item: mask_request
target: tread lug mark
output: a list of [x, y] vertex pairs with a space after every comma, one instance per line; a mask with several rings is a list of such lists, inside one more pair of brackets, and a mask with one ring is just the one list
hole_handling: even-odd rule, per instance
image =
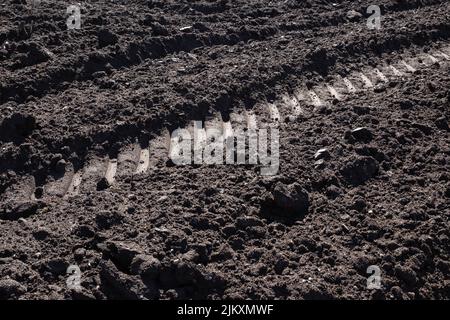
[[109, 185], [113, 185], [115, 181], [115, 178], [117, 171], [118, 160], [114, 158], [108, 160], [108, 163], [105, 175], [105, 178], [109, 184]]
[[374, 70], [378, 78], [382, 81], [386, 83], [389, 82], [389, 81], [385, 75], [377, 68], [374, 69]]
[[44, 186], [44, 191], [46, 196], [51, 196], [64, 197], [67, 192], [69, 189], [72, 183], [74, 174], [74, 168], [72, 164], [68, 165], [63, 175], [59, 177], [53, 181]]
[[136, 170], [137, 165], [139, 164], [140, 156], [140, 148], [137, 144], [133, 144], [122, 149], [118, 155], [117, 160], [118, 171], [117, 174], [119, 176], [129, 176], [133, 174]]
[[304, 114], [308, 112], [308, 110], [307, 106], [308, 106], [306, 94], [304, 92], [306, 91], [299, 88], [297, 88], [294, 92], [293, 96], [297, 101], [302, 114]]
[[344, 77], [342, 79], [346, 87], [349, 94], [353, 94], [357, 92], [356, 88], [354, 86], [350, 80], [348, 78]]
[[405, 75], [400, 71], [394, 66], [392, 65], [389, 65], [390, 68], [394, 75], [399, 77], [403, 77]]
[[7, 188], [0, 199], [0, 201], [3, 197], [6, 203], [9, 200], [16, 200], [21, 201], [36, 200], [35, 195], [36, 183], [34, 177], [30, 175], [26, 175], [28, 176], [21, 177], [17, 183], [12, 185]]
[[360, 76], [363, 82], [365, 87], [368, 88], [373, 88], [373, 84], [371, 80], [363, 73], [361, 71]]
[[445, 53], [441, 51], [437, 51], [439, 52], [437, 54], [441, 56], [445, 59], [449, 61], [450, 61], [450, 56]]
[[206, 135], [207, 130], [214, 129], [214, 130], [219, 131], [220, 137], [219, 136], [219, 141], [223, 141], [224, 133], [223, 129], [224, 129], [222, 118], [220, 114], [214, 114], [213, 116], [209, 117], [205, 120], [205, 126], [204, 124], [205, 129], [205, 133]]
[[202, 164], [203, 150], [206, 144], [206, 132], [205, 127], [203, 122], [197, 121], [193, 121], [187, 128], [191, 134], [191, 139], [193, 139], [193, 147], [194, 157], [193, 161], [197, 164]]
[[440, 62], [439, 61], [437, 58], [430, 54], [425, 55], [431, 60], [432, 64], [436, 64]]
[[289, 94], [282, 94], [280, 103], [282, 106], [286, 106], [287, 110], [288, 110], [287, 113], [289, 113], [289, 117], [297, 118], [299, 115], [303, 113], [303, 111], [301, 107], [300, 108], [300, 104], [293, 94], [291, 97]]
[[[36, 208], [34, 202], [37, 200], [35, 196], [36, 185], [35, 178], [30, 175], [18, 177], [20, 180], [16, 181], [16, 183], [9, 186], [7, 188], [0, 196], [0, 221], [5, 220], [17, 220], [22, 216], [35, 213], [35, 209], [28, 211], [28, 204], [31, 204], [33, 208]], [[25, 209], [19, 214], [15, 214], [17, 213], [15, 208], [21, 208]], [[21, 206], [25, 204], [25, 208]]]
[[170, 137], [169, 157], [171, 159], [173, 159], [179, 156], [180, 156], [180, 150], [178, 147], [179, 144], [178, 143], [180, 138], [178, 137]]
[[149, 148], [142, 148], [139, 153], [139, 157], [138, 161], [134, 174], [138, 174], [137, 175], [146, 173], [149, 167], [150, 163], [150, 152]]
[[[233, 132], [236, 136], [233, 135], [233, 140], [231, 141], [234, 145], [236, 149], [235, 150], [236, 160], [245, 161], [245, 150], [240, 150], [234, 142], [240, 141], [238, 134], [241, 134], [245, 136], [248, 134], [247, 127], [246, 111], [242, 110], [240, 113], [234, 112], [229, 114], [230, 122], [230, 127]], [[225, 126], [229, 126], [224, 123], [224, 131], [227, 132], [228, 129]], [[225, 155], [226, 159], [229, 155], [227, 150]], [[230, 143], [230, 140], [228, 140], [225, 142]]]
[[326, 85], [325, 84], [321, 84], [315, 87], [314, 86], [314, 91], [313, 91], [321, 101], [322, 103], [322, 105], [327, 105], [331, 103], [335, 98], [329, 91]]
[[337, 99], [332, 91], [330, 91], [330, 88], [334, 89], [334, 90], [338, 96], [340, 102], [341, 101], [347, 100], [346, 99], [348, 95], [348, 91], [347, 87], [343, 82], [343, 81], [341, 77], [337, 77], [336, 79], [328, 84], [326, 85], [330, 87], [329, 89], [327, 86], [328, 92], [327, 94], [332, 95], [333, 99]]
[[270, 126], [272, 122], [272, 116], [268, 101], [264, 101], [256, 104], [255, 105], [252, 110], [254, 112], [255, 118], [258, 122], [258, 129], [262, 128], [266, 128]]
[[311, 100], [311, 105], [315, 107], [315, 108], [323, 106], [324, 104], [323, 102], [319, 97], [313, 90], [309, 90], [308, 93], [309, 96]]
[[96, 157], [91, 157], [93, 158], [89, 159], [83, 171], [82, 178], [83, 182], [79, 188], [79, 192], [84, 194], [85, 193], [90, 193], [96, 191], [98, 182], [105, 178], [106, 166], [103, 159], [102, 160]]
[[306, 98], [305, 99], [305, 95], [300, 89], [298, 89], [294, 91], [294, 96], [300, 104], [300, 102], [305, 102]]
[[230, 120], [230, 125], [232, 128], [232, 130], [236, 130], [238, 129], [243, 130], [247, 129], [246, 119], [245, 116], [245, 112], [240, 113], [234, 112], [233, 112], [229, 114]]
[[210, 116], [206, 117], [204, 126], [205, 130], [212, 129], [218, 130], [222, 132], [222, 123], [221, 116], [216, 114], [212, 115], [214, 116]]
[[256, 130], [257, 128], [257, 122], [255, 114], [254, 115], [253, 111], [247, 110], [246, 112], [247, 124], [247, 128], [250, 129]]
[[337, 100], [340, 101], [342, 100], [342, 97], [341, 96], [334, 87], [328, 84], [326, 85], [329, 92], [332, 97]]
[[81, 182], [82, 182], [83, 173], [80, 169], [80, 171], [74, 172], [73, 176], [69, 186], [67, 192], [64, 197], [65, 199], [78, 195], [80, 191]]
[[233, 137], [233, 132], [232, 125], [230, 121], [224, 121], [223, 124], [223, 137], [224, 141], [227, 141], [228, 138]]
[[282, 96], [282, 99], [281, 99], [284, 104], [287, 105], [290, 111], [291, 115], [295, 118], [299, 116], [299, 115], [303, 113], [303, 111], [298, 100], [295, 95], [289, 96], [291, 95], [286, 94]]
[[270, 116], [272, 123], [278, 123], [280, 120], [280, 114], [278, 109], [276, 105], [272, 103], [268, 103], [267, 105], [269, 110]]
[[149, 144], [149, 163], [148, 168], [151, 170], [157, 167], [166, 163], [170, 154], [171, 142], [171, 138], [170, 134], [168, 130], [164, 130], [161, 134], [152, 139]]
[[414, 73], [418, 70], [416, 69], [409, 64], [404, 60], [401, 61], [401, 62], [404, 67], [405, 67], [408, 72]]

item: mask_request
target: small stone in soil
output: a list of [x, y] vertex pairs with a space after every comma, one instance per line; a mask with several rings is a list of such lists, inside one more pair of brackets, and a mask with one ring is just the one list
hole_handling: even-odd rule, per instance
[[275, 185], [272, 193], [274, 198], [275, 204], [282, 209], [286, 210], [287, 213], [296, 214], [305, 214], [308, 210], [310, 204], [308, 194], [298, 183], [294, 183], [290, 185], [286, 185], [280, 182]]
[[351, 135], [354, 136], [352, 137], [359, 141], [368, 142], [372, 140], [373, 136], [372, 132], [367, 128], [363, 127], [359, 127], [351, 131]]
[[111, 185], [110, 184], [106, 178], [104, 176], [97, 184], [97, 191], [100, 191], [108, 189]]
[[330, 154], [327, 148], [324, 148], [320, 149], [315, 153], [314, 158], [316, 160], [324, 159], [328, 159], [330, 158]]
[[340, 172], [347, 182], [353, 185], [359, 185], [363, 183], [373, 177], [378, 173], [379, 169], [379, 163], [372, 157], [365, 157], [359, 157], [353, 160], [348, 161], [341, 169]]

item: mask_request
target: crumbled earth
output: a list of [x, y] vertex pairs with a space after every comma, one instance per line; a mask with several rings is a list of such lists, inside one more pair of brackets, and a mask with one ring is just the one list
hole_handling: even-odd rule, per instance
[[[145, 0], [85, 1], [81, 6], [82, 25], [80, 30], [67, 30], [67, 8], [71, 1], [44, 0], [32, 7], [31, 0], [3, 0], [0, 7], [0, 299], [438, 299], [450, 299], [450, 87], [449, 64], [438, 63], [407, 78], [382, 85], [320, 108], [308, 109], [295, 119], [283, 114], [280, 123], [280, 166], [277, 176], [261, 176], [259, 165], [197, 165], [177, 166], [164, 160], [142, 175], [118, 175], [113, 185], [106, 178], [90, 181], [79, 194], [68, 198], [56, 190], [48, 197], [48, 185], [62, 177], [70, 164], [83, 169], [93, 155], [103, 158], [136, 141], [145, 144], [164, 133], [218, 112], [225, 116], [237, 110], [251, 110], [260, 100], [273, 101], [285, 93], [292, 94], [298, 86], [308, 87], [355, 70], [384, 64], [399, 58], [425, 53], [448, 42], [450, 35], [450, 2], [443, 0], [378, 0], [382, 13], [382, 29], [373, 31], [366, 27], [368, 1], [284, 0], [265, 1], [247, 0]], [[368, 266], [379, 267], [381, 288], [367, 289]], [[69, 282], [73, 265], [79, 268], [82, 282], [75, 289]]]

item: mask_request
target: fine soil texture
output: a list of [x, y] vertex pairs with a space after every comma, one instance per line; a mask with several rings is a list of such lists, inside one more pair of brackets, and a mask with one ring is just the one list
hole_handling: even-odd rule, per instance
[[[78, 3], [62, 0], [2, 0], [0, 4], [0, 299], [450, 299], [450, 128], [450, 2], [446, 0], [397, 0], [359, 1], [335, 0], [91, 0]], [[221, 133], [219, 143], [225, 144], [232, 132], [243, 131], [246, 138], [261, 128], [278, 141], [268, 149], [271, 156], [280, 156], [276, 170], [267, 175], [265, 163], [222, 164], [194, 163], [177, 164], [171, 157], [179, 141], [170, 137], [177, 128], [190, 133], [198, 123], [203, 130], [214, 127]], [[381, 10], [380, 28], [370, 28], [371, 14], [366, 8], [375, 3]], [[205, 140], [193, 141], [192, 151], [205, 152]], [[66, 24], [79, 18], [80, 25]]]

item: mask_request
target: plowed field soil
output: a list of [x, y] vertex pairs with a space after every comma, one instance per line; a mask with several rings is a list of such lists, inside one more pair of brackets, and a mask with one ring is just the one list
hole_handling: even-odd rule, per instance
[[[450, 1], [440, 0], [377, 0], [381, 10], [381, 29], [367, 28], [369, 1], [323, 0], [143, 0], [85, 1], [79, 4], [61, 0], [2, 0], [0, 7], [0, 299], [450, 299], [450, 75]], [[170, 135], [177, 128], [192, 130], [195, 122], [220, 129], [225, 138], [232, 130], [270, 128], [279, 130], [279, 167], [275, 175], [261, 175], [262, 164], [229, 165], [193, 164], [177, 165], [169, 158], [174, 142]], [[80, 6], [81, 28], [68, 30], [69, 5]], [[376, 289], [367, 285], [375, 275], [379, 276]], [[74, 269], [81, 282], [73, 288]]]

